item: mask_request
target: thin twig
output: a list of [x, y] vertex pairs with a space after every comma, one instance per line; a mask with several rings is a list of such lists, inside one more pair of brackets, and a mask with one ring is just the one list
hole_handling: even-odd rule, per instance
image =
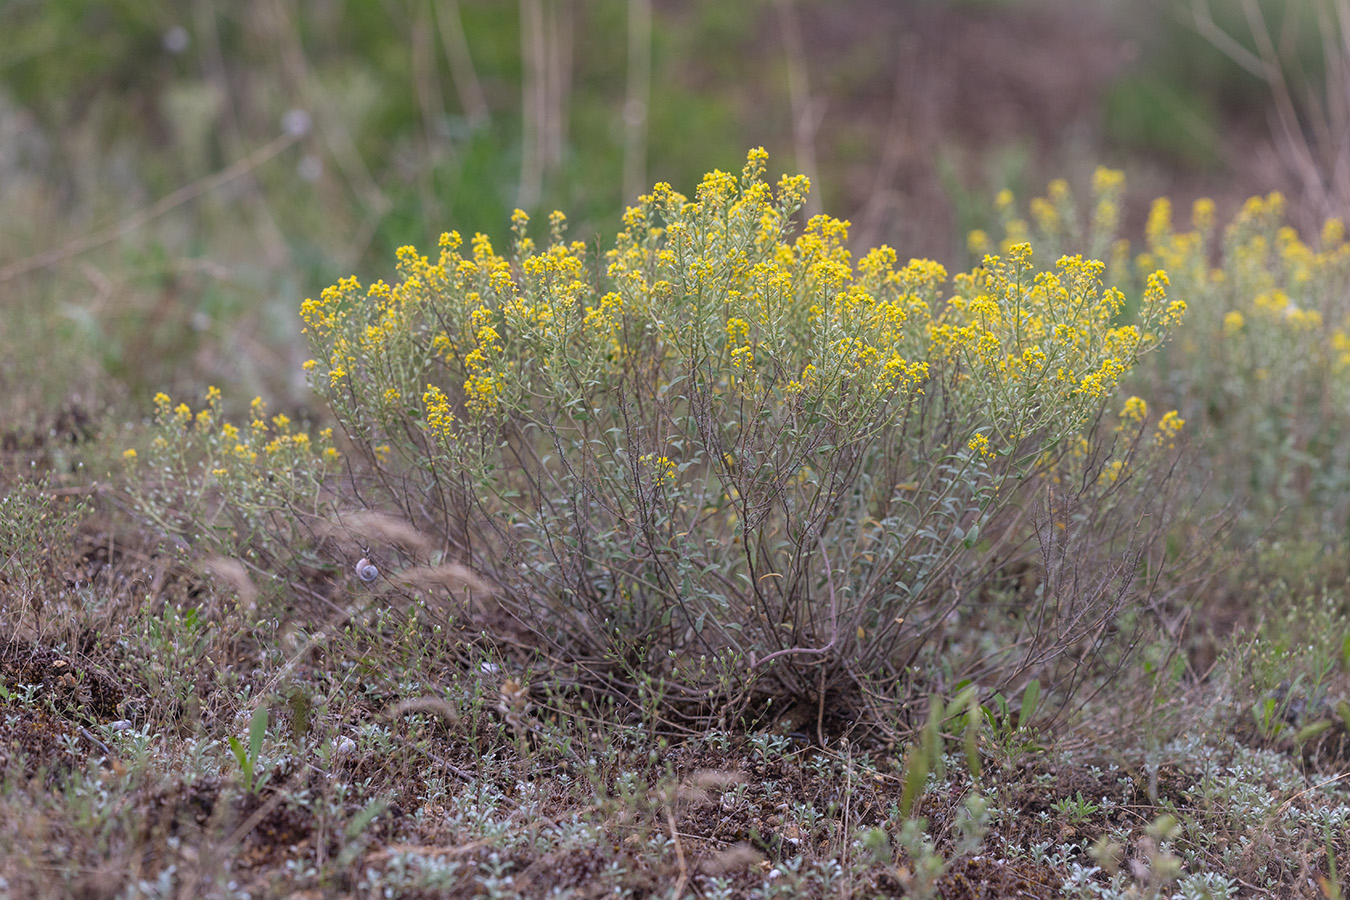
[[[807, 73], [806, 56], [797, 15], [792, 0], [776, 0], [787, 63], [787, 77], [793, 121], [794, 150], [799, 168], [814, 181], [818, 172], [814, 144], [815, 136], [821, 119], [820, 104], [811, 98]], [[819, 214], [822, 210], [819, 192], [812, 192], [806, 199], [807, 216]]]
[[489, 116], [488, 106], [472, 60], [469, 45], [464, 30], [458, 0], [443, 0], [433, 4], [441, 42], [449, 63], [455, 87], [469, 125], [473, 128], [479, 128], [487, 123]]
[[1350, 776], [1350, 771], [1344, 772], [1324, 781], [1303, 790], [1293, 795], [1278, 808], [1272, 818], [1272, 821], [1280, 818], [1286, 810], [1291, 806], [1293, 802], [1303, 796], [1321, 788], [1325, 787]]
[[816, 535], [821, 548], [827, 581], [827, 587], [830, 599], [831, 617], [831, 638], [827, 644], [819, 648], [797, 647], [780, 650], [758, 659], [752, 659], [748, 668], [752, 671], [779, 656], [795, 654], [821, 655], [830, 651], [837, 642], [838, 634], [838, 606], [833, 584], [832, 572], [827, 551], [822, 540]]
[[648, 124], [648, 107], [650, 96], [651, 66], [652, 15], [650, 0], [628, 0], [628, 71], [627, 94], [623, 110], [624, 128], [623, 186], [625, 203], [633, 201], [645, 186]]
[[671, 804], [667, 802], [665, 806], [666, 817], [669, 829], [674, 845], [680, 874], [671, 896], [677, 900], [688, 882], [689, 874], [687, 863], [684, 853], [681, 838], [676, 826], [676, 822]]

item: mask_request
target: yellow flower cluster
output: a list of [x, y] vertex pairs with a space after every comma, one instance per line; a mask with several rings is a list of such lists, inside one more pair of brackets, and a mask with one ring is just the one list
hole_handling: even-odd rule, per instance
[[1185, 424], [1185, 419], [1180, 417], [1177, 410], [1171, 410], [1164, 414], [1160, 420], [1155, 435], [1155, 442], [1161, 445], [1166, 444], [1169, 448], [1173, 447], [1173, 441]]
[[440, 388], [429, 384], [423, 395], [425, 429], [432, 437], [442, 442], [456, 439], [454, 425], [455, 418], [450, 408], [448, 399]]
[[[757, 148], [738, 174], [713, 170], [688, 198], [662, 182], [626, 211], [613, 248], [596, 261], [582, 242], [565, 242], [563, 215], [550, 216], [547, 245], [535, 244], [526, 212], [512, 214], [512, 257], [500, 256], [481, 233], [464, 249], [458, 233], [443, 236], [435, 262], [407, 247], [398, 251], [398, 281], [366, 288], [347, 278], [301, 306], [314, 360], [305, 365], [313, 384], [355, 434], [369, 432], [381, 446], [408, 427], [400, 419], [411, 414], [442, 453], [467, 453], [466, 429], [556, 426], [560, 416], [613, 425], [618, 386], [650, 385], [671, 422], [697, 400], [706, 415], [734, 429], [748, 426], [750, 416], [791, 428], [816, 416], [849, 440], [900, 420], [925, 396], [967, 422], [971, 452], [987, 460], [1013, 453], [1019, 441], [1036, 434], [1055, 440], [1078, 433], [1142, 355], [1156, 348], [1181, 319], [1185, 304], [1166, 300], [1166, 274], [1154, 274], [1133, 321], [1122, 321], [1126, 297], [1103, 283], [1104, 262], [1066, 254], [1049, 270], [1038, 270], [1010, 195], [999, 200], [1006, 222], [999, 254], [956, 276], [929, 259], [901, 262], [888, 246], [853, 257], [848, 222], [821, 214], [793, 227], [810, 185], [805, 177], [784, 175], [773, 187], [764, 177], [767, 154]], [[1030, 212], [1037, 229], [1069, 235], [1076, 215], [1067, 182], [1054, 182]], [[1122, 184], [1117, 173], [1101, 169], [1093, 182], [1099, 224], [1115, 221]], [[670, 472], [687, 459], [647, 461]], [[993, 245], [987, 235], [972, 235], [972, 248]], [[406, 411], [413, 397], [422, 397], [421, 411]]]
[[[1344, 302], [1345, 288], [1350, 282], [1350, 248], [1342, 221], [1332, 218], [1323, 225], [1315, 247], [1303, 241], [1296, 230], [1285, 224], [1286, 201], [1278, 192], [1248, 199], [1221, 235], [1221, 266], [1213, 267], [1215, 205], [1203, 198], [1192, 206], [1190, 231], [1175, 230], [1168, 200], [1154, 201], [1146, 230], [1146, 247], [1136, 261], [1142, 270], [1161, 262], [1183, 296], [1193, 298], [1198, 317], [1182, 333], [1183, 367], [1194, 371], [1197, 382], [1249, 385], [1254, 393], [1232, 401], [1254, 411], [1298, 394], [1308, 379], [1326, 381], [1321, 367], [1350, 364], [1350, 310]], [[1236, 367], [1230, 372], [1199, 374], [1199, 369], [1214, 364]]]
[[1147, 416], [1148, 407], [1145, 400], [1137, 396], [1131, 396], [1126, 401], [1119, 415], [1122, 421], [1137, 424], [1143, 422]]
[[659, 480], [666, 483], [673, 484], [677, 479], [677, 465], [665, 455], [646, 454], [638, 458], [639, 462], [644, 466], [654, 470]]
[[[179, 465], [187, 465], [194, 454], [204, 454], [207, 470], [218, 479], [229, 477], [257, 480], [263, 475], [252, 467], [262, 458], [270, 471], [319, 466], [338, 458], [340, 452], [332, 445], [332, 429], [323, 429], [315, 442], [308, 432], [294, 430], [289, 416], [280, 414], [267, 418], [265, 401], [259, 396], [252, 401], [249, 427], [246, 433], [220, 417], [221, 391], [213, 386], [208, 388], [204, 406], [194, 414], [187, 403], [174, 404], [167, 394], [160, 392], [154, 396], [156, 435], [151, 448], [158, 454], [172, 454]], [[128, 450], [123, 456], [132, 463], [138, 458], [135, 450]]]
[[[1048, 424], [1037, 414], [1052, 410], [1059, 419], [1057, 427], [1071, 431], [1083, 425], [1142, 355], [1155, 349], [1185, 313], [1185, 303], [1166, 300], [1167, 276], [1160, 271], [1152, 275], [1135, 324], [1119, 324], [1126, 298], [1119, 289], [1102, 287], [1103, 263], [1076, 255], [1060, 257], [1053, 270], [1036, 272], [1030, 244], [1013, 244], [1005, 256], [987, 256], [981, 268], [953, 280], [957, 291], [928, 329], [932, 351], [969, 374], [966, 390], [984, 407], [1010, 410], [1008, 432], [1024, 434]], [[1067, 188], [1059, 185], [1050, 191], [1061, 203]]]
[[973, 453], [977, 454], [984, 459], [991, 459], [996, 455], [991, 448], [987, 435], [980, 433], [973, 436], [967, 443], [967, 448]]

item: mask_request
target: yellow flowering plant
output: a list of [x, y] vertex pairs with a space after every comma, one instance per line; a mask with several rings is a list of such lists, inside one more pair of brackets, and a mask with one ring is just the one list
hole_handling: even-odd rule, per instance
[[[329, 430], [313, 435], [255, 400], [246, 426], [223, 422], [214, 388], [199, 411], [157, 396], [155, 441], [126, 462], [157, 473], [137, 499], [153, 520], [191, 547], [238, 556], [315, 592], [314, 575], [353, 561], [323, 558], [332, 520], [353, 506], [413, 524], [417, 540], [358, 573], [385, 593], [399, 591], [398, 565], [452, 564], [469, 573], [447, 597], [460, 627], [484, 633], [524, 628], [548, 659], [572, 661], [614, 689], [660, 680], [666, 701], [731, 724], [771, 698], [859, 697], [859, 685], [889, 684], [901, 695], [977, 677], [992, 691], [1035, 677], [1067, 697], [1084, 659], [1107, 659], [1106, 640], [1124, 627], [1117, 619], [1157, 584], [1137, 577], [1160, 532], [1137, 524], [1166, 467], [1181, 417], [1150, 419], [1142, 398], [1116, 405], [1117, 385], [1163, 343], [1186, 309], [1167, 297], [1168, 275], [1153, 271], [1135, 300], [1105, 283], [1106, 264], [1071, 253], [1043, 263], [1025, 240], [1007, 240], [966, 273], [876, 247], [854, 259], [846, 222], [824, 215], [798, 220], [809, 185], [803, 175], [764, 180], [765, 152], [754, 150], [740, 173], [710, 172], [690, 198], [661, 183], [628, 210], [613, 245], [601, 255], [566, 237], [566, 217], [555, 212], [540, 245], [524, 212], [514, 214], [510, 253], [500, 254], [485, 236], [442, 235], [434, 258], [403, 247], [392, 283], [343, 279], [300, 308], [313, 358], [303, 368], [344, 436], [342, 466]], [[1060, 187], [1033, 212], [1037, 227], [1067, 227], [1072, 198]], [[1114, 227], [1114, 212], [1101, 201], [1091, 228]]]
[[[810, 184], [802, 175], [766, 182], [764, 151], [755, 150], [740, 173], [710, 172], [690, 198], [661, 183], [627, 211], [615, 243], [601, 258], [565, 236], [566, 218], [555, 212], [540, 246], [523, 211], [514, 215], [511, 253], [502, 256], [484, 236], [443, 235], [434, 258], [403, 247], [393, 284], [341, 281], [301, 307], [314, 358], [305, 368], [360, 459], [359, 495], [369, 504], [395, 508], [443, 541], [443, 552], [495, 581], [499, 603], [555, 658], [582, 660], [613, 684], [659, 676], [671, 698], [738, 715], [759, 689], [805, 698], [881, 674], [911, 682], [917, 659], [935, 660], [955, 677], [1010, 653], [1021, 661], [1002, 674], [1025, 673], [1091, 633], [1082, 616], [1030, 633], [1022, 609], [1005, 648], [956, 639], [949, 626], [987, 615], [972, 608], [981, 586], [1049, 520], [1038, 494], [1056, 477], [1081, 514], [1090, 497], [1113, 491], [1144, 426], [1125, 436], [1100, 425], [1121, 379], [1160, 346], [1185, 309], [1166, 297], [1167, 275], [1156, 272], [1127, 321], [1125, 294], [1103, 284], [1104, 263], [1069, 254], [1044, 266], [1020, 240], [954, 278], [931, 260], [901, 264], [887, 246], [854, 257], [847, 244], [848, 223], [826, 216], [796, 221]], [[1042, 594], [1041, 623], [1063, 599]], [[1074, 455], [1094, 435], [1090, 453]]]
[[154, 399], [154, 436], [145, 455], [129, 449], [124, 455], [127, 463], [142, 470], [143, 477], [131, 481], [134, 501], [142, 513], [168, 534], [203, 554], [247, 552], [256, 564], [281, 569], [294, 565], [294, 550], [311, 545], [307, 517], [314, 516], [339, 453], [333, 445], [331, 428], [312, 435], [283, 414], [269, 416], [265, 401], [260, 396], [251, 401], [249, 422], [242, 428], [222, 418], [222, 397], [219, 389], [211, 386], [197, 411], [161, 392]]
[[1190, 299], [1193, 312], [1164, 361], [1156, 394], [1171, 393], [1202, 452], [1218, 496], [1242, 498], [1251, 533], [1266, 533], [1277, 516], [1284, 518], [1281, 529], [1316, 542], [1343, 543], [1350, 514], [1350, 247], [1342, 222], [1330, 219], [1309, 244], [1285, 220], [1285, 198], [1276, 193], [1249, 199], [1222, 231], [1215, 227], [1214, 203], [1203, 199], [1194, 203], [1188, 228], [1175, 222], [1167, 200], [1155, 200], [1149, 217], [1144, 248], [1136, 260], [1140, 266], [1166, 265], [1177, 293]]

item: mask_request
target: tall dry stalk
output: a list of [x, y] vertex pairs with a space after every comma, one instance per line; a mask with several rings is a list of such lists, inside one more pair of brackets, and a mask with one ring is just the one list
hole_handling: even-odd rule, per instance
[[489, 113], [487, 103], [473, 61], [463, 26], [458, 0], [443, 0], [431, 4], [436, 14], [436, 19], [443, 50], [446, 55], [462, 109], [470, 127], [476, 129], [486, 124]]
[[1191, 0], [1190, 11], [1197, 32], [1242, 68], [1261, 79], [1270, 91], [1273, 105], [1272, 139], [1280, 164], [1294, 180], [1301, 194], [1297, 206], [1313, 217], [1312, 226], [1331, 216], [1345, 217], [1350, 211], [1350, 0], [1315, 0], [1312, 4], [1322, 45], [1323, 78], [1320, 87], [1310, 82], [1295, 84], [1297, 63], [1287, 51], [1305, 3], [1289, 0], [1278, 36], [1273, 33], [1257, 0], [1241, 0], [1241, 6], [1255, 50], [1249, 49], [1243, 41], [1216, 22], [1207, 0]]
[[627, 95], [623, 111], [624, 119], [623, 195], [625, 203], [630, 202], [642, 192], [646, 184], [646, 161], [651, 72], [652, 13], [650, 0], [630, 0], [628, 7], [628, 62]]
[[421, 121], [421, 154], [424, 164], [419, 166], [417, 175], [423, 208], [422, 213], [425, 222], [434, 223], [442, 220], [441, 207], [432, 176], [434, 161], [442, 154], [453, 157], [454, 151], [452, 143], [444, 137], [440, 122], [446, 108], [441, 89], [432, 24], [433, 11], [430, 6], [422, 6], [412, 11], [413, 19], [410, 53], [412, 68], [413, 91]]
[[[823, 115], [823, 100], [811, 97], [804, 47], [796, 9], [792, 0], [775, 0], [786, 55], [789, 98], [792, 111], [794, 153], [799, 170], [817, 184], [819, 171], [815, 150], [816, 133]], [[808, 196], [805, 209], [809, 218], [822, 212], [820, 192], [816, 192]]]
[[523, 74], [522, 97], [522, 163], [517, 205], [524, 209], [534, 208], [540, 201], [546, 177], [561, 166], [566, 135], [566, 101], [570, 92], [572, 25], [572, 8], [565, 0], [521, 0], [521, 33]]

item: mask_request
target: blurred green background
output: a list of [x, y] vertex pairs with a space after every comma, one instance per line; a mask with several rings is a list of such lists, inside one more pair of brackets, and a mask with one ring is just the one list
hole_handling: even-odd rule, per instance
[[[219, 383], [236, 406], [256, 394], [305, 411], [297, 305], [341, 276], [389, 277], [396, 246], [430, 247], [445, 229], [505, 238], [511, 209], [567, 212], [572, 236], [604, 247], [626, 202], [660, 179], [687, 193], [713, 167], [736, 170], [752, 145], [769, 149], [771, 174], [804, 171], [813, 178], [815, 208], [852, 221], [854, 242], [964, 266], [966, 231], [991, 224], [994, 193], [1008, 186], [1024, 201], [1058, 175], [1082, 189], [1099, 162], [1126, 168], [1137, 196], [1127, 213], [1137, 229], [1153, 195], [1216, 195], [1223, 207], [1288, 176], [1267, 153], [1270, 91], [1237, 51], [1258, 48], [1235, 3], [1211, 11], [1236, 47], [1198, 31], [1192, 0], [1045, 3], [1028, 0], [592, 0], [383, 0], [112, 0], [2, 0], [5, 50], [0, 57], [0, 293], [0, 435], [9, 449], [40, 445], [48, 435], [138, 417], [155, 391], [194, 396]], [[1317, 5], [1267, 1], [1262, 9], [1302, 79], [1319, 78]]]

